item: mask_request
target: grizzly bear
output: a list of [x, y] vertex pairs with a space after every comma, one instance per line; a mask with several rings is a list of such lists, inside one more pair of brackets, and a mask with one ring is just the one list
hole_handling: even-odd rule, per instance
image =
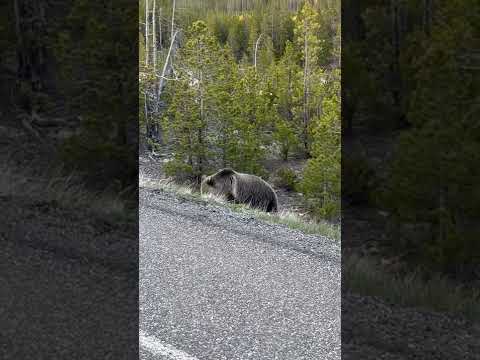
[[278, 208], [278, 201], [274, 190], [268, 183], [259, 177], [254, 175], [241, 173], [235, 171], [229, 168], [223, 168], [213, 175], [203, 178], [201, 185], [201, 194], [211, 193], [225, 197], [230, 202], [246, 204], [254, 208], [260, 209], [267, 212], [277, 212]]

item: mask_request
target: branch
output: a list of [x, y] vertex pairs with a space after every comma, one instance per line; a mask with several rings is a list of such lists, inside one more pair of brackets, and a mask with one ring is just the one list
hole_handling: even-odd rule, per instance
[[180, 81], [180, 79], [178, 77], [174, 78], [169, 78], [159, 75], [157, 75], [157, 77], [163, 79], [163, 80], [172, 81]]
[[172, 37], [168, 53], [167, 54], [162, 72], [160, 79], [160, 82], [158, 92], [158, 97], [159, 97], [162, 91], [164, 86], [164, 82], [163, 81], [165, 78], [166, 73], [170, 59], [171, 54], [174, 42], [179, 30], [177, 30]]
[[32, 111], [31, 118], [31, 123], [38, 126], [42, 127], [46, 127], [63, 126], [67, 125], [67, 121], [66, 120], [62, 118], [58, 118], [46, 119], [41, 117], [34, 111]]

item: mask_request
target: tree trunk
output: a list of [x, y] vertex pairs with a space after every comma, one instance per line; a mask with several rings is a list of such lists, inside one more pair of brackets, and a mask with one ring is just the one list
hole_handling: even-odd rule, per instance
[[424, 0], [424, 15], [423, 13], [424, 21], [424, 30], [427, 35], [430, 36], [431, 31], [432, 15], [432, 0]]
[[199, 78], [200, 84], [199, 82], [200, 98], [200, 126], [198, 130], [198, 142], [200, 146], [198, 157], [198, 170], [199, 178], [201, 181], [201, 176], [204, 171], [204, 142], [203, 132], [204, 132], [204, 104], [203, 81], [203, 73], [201, 70]]
[[177, 37], [179, 30], [174, 32], [174, 26], [176, 6], [176, 1], [174, 0], [173, 3], [172, 15], [171, 24], [171, 37], [169, 49], [165, 60], [161, 76], [160, 77], [158, 89], [157, 94], [157, 98], [159, 99], [165, 85], [165, 78], [170, 72], [172, 68], [170, 65], [170, 60]]
[[400, 124], [402, 117], [400, 114], [401, 112], [401, 92], [400, 94], [401, 87], [400, 66], [399, 62], [400, 54], [400, 30], [399, 11], [399, 7], [398, 0], [391, 0], [392, 31], [392, 36], [391, 41], [394, 53], [391, 65], [391, 83], [393, 103], [394, 108], [399, 116], [396, 120]]
[[173, 0], [172, 14], [171, 23], [171, 43], [173, 43], [174, 36], [175, 18], [176, 4], [176, 0]]
[[162, 29], [162, 21], [161, 17], [162, 15], [162, 9], [160, 6], [158, 19], [159, 29], [159, 45], [160, 49], [163, 49]]
[[351, 102], [355, 101], [353, 100], [348, 98], [345, 93], [346, 90], [342, 90], [342, 111], [341, 109], [342, 115], [342, 120], [344, 124], [344, 134], [348, 136], [352, 136], [353, 134], [353, 119], [355, 112], [356, 104]]
[[145, 66], [148, 67], [149, 65], [149, 17], [149, 4], [148, 0], [145, 0]]
[[178, 29], [174, 34], [172, 39], [171, 42], [169, 49], [160, 78], [157, 96], [159, 99], [165, 85], [165, 80], [166, 76], [170, 73], [171, 69], [170, 62], [171, 55], [173, 51], [174, 44], [176, 40], [175, 40], [178, 34]]
[[254, 65], [255, 73], [257, 70], [257, 56], [259, 43], [263, 35], [263, 34], [264, 33], [260, 34], [257, 40], [255, 45], [254, 60]]
[[293, 124], [294, 118], [293, 112], [292, 109], [292, 90], [293, 92], [292, 85], [292, 72], [290, 68], [288, 71], [288, 89], [287, 94], [288, 92], [287, 101], [287, 119], [289, 120], [290, 124]]
[[308, 78], [309, 74], [308, 65], [309, 67], [308, 60], [308, 45], [306, 28], [305, 27], [304, 44], [304, 83], [303, 106], [303, 137], [304, 149], [307, 156], [309, 156], [308, 135], [309, 114], [308, 113]]
[[148, 111], [147, 94], [145, 90], [144, 105], [145, 122], [146, 130], [146, 138], [149, 138], [150, 136], [150, 127], [148, 115]]
[[34, 111], [33, 97], [35, 93], [46, 91], [48, 82], [48, 72], [46, 38], [47, 34], [46, 30], [45, 9], [46, 5], [43, 0], [28, 1], [24, 0], [14, 0], [16, 26], [17, 46], [17, 81], [20, 83], [28, 83], [33, 94], [27, 107], [29, 112]]
[[156, 0], [153, 0], [153, 4], [152, 23], [152, 42], [153, 62], [153, 66], [154, 72], [156, 75], [157, 55], [157, 51], [156, 32]]

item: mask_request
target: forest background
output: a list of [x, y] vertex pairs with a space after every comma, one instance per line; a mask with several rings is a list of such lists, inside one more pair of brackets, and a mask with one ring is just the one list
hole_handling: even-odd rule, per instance
[[[338, 1], [308, 1], [305, 8], [302, 1], [177, 1], [173, 32], [180, 30], [171, 55], [159, 97], [158, 87], [171, 41], [172, 1], [156, 1], [157, 23], [149, 27], [149, 61], [146, 67], [145, 26], [145, 2], [140, 2], [140, 10], [121, 1], [114, 8], [108, 1], [98, 1], [87, 7], [84, 1], [72, 0], [64, 3], [45, 1], [30, 2], [19, 0], [1, 5], [3, 21], [1, 102], [6, 127], [2, 128], [5, 143], [11, 148], [9, 160], [24, 163], [23, 156], [42, 171], [54, 163], [79, 172], [95, 187], [118, 193], [137, 183], [138, 166], [137, 141], [138, 121], [144, 147], [167, 149], [173, 156], [167, 170], [180, 179], [198, 180], [199, 173], [213, 171], [224, 164], [260, 174], [271, 159], [307, 160], [307, 165], [294, 183], [296, 189], [303, 192], [314, 213], [322, 217], [338, 217], [340, 202], [340, 121], [339, 117], [340, 39], [340, 5]], [[360, 226], [343, 224], [342, 245], [346, 248], [355, 243], [418, 265], [476, 280], [480, 256], [478, 218], [479, 143], [478, 108], [480, 14], [478, 1], [346, 0], [342, 1], [342, 172], [342, 210], [344, 219], [356, 219], [349, 211], [357, 211]], [[360, 239], [353, 238], [370, 210], [375, 211], [375, 223], [384, 226], [373, 234], [371, 225]], [[139, 36], [140, 60], [137, 44], [118, 41], [133, 33]], [[133, 64], [140, 66], [140, 96], [136, 92], [139, 70]], [[123, 19], [109, 22], [103, 14], [106, 7], [111, 18]], [[194, 57], [198, 48], [212, 56]], [[192, 88], [187, 83], [199, 81], [198, 73], [205, 76]], [[158, 51], [152, 53], [154, 33]], [[154, 0], [149, 0], [151, 19]], [[293, 178], [287, 169], [285, 179]], [[41, 162], [38, 155], [48, 153]]]
[[[281, 187], [302, 193], [305, 204], [314, 216], [338, 220], [340, 213], [340, 154], [341, 150], [340, 95], [340, 0], [317, 1], [219, 0], [202, 1], [180, 0], [140, 0], [139, 98], [140, 140], [144, 150], [168, 153], [168, 160], [164, 166], [165, 174], [181, 183], [198, 184], [202, 174], [209, 174], [223, 167], [231, 167], [238, 171], [257, 174]], [[289, 160], [307, 163], [295, 172], [288, 164]], [[279, 162], [273, 173], [267, 164]]]
[[430, 278], [442, 273], [455, 280], [461, 280], [469, 288], [478, 287], [480, 256], [478, 217], [479, 209], [479, 120], [478, 91], [480, 71], [479, 43], [480, 35], [480, 7], [478, 1], [442, 0], [343, 0], [342, 8], [342, 216], [349, 221], [342, 223], [342, 248], [362, 247], [364, 253], [380, 255], [394, 272], [398, 274], [416, 269]]
[[[350, 234], [342, 234], [342, 246], [362, 253], [377, 254], [395, 269], [420, 266], [425, 270], [447, 274], [471, 281], [478, 271], [479, 247], [475, 216], [478, 212], [478, 194], [472, 184], [478, 183], [478, 156], [474, 149], [479, 140], [475, 118], [477, 114], [478, 42], [478, 5], [474, 2], [389, 0], [341, 1], [176, 1], [175, 17], [172, 24], [173, 1], [157, 1], [149, 0], [148, 17], [145, 0], [140, 2], [140, 133], [145, 147], [170, 153], [165, 172], [180, 182], [198, 183], [201, 175], [225, 166], [260, 175], [282, 187], [299, 191], [312, 215], [318, 218], [339, 219], [341, 211], [352, 222], [346, 226]], [[290, 167], [292, 160], [306, 163], [298, 172]], [[379, 228], [362, 229], [362, 223], [376, 223]], [[276, 172], [272, 174], [270, 163], [277, 164]]]

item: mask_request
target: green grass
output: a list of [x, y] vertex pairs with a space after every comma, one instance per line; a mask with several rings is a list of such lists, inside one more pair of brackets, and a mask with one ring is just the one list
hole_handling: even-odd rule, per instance
[[421, 272], [415, 272], [405, 276], [400, 276], [387, 273], [370, 259], [356, 256], [350, 256], [342, 260], [342, 285], [351, 292], [367, 296], [375, 296], [383, 299], [391, 303], [436, 311], [446, 313], [459, 314], [476, 321], [480, 321], [480, 291], [472, 289], [468, 289], [452, 282], [445, 277], [440, 275], [427, 280], [423, 279]]
[[237, 211], [250, 214], [269, 223], [282, 224], [292, 229], [299, 230], [307, 234], [313, 234], [325, 236], [332, 239], [340, 240], [341, 234], [339, 225], [332, 224], [326, 221], [316, 220], [307, 220], [302, 218], [293, 212], [283, 210], [275, 214], [268, 213], [241, 205], [233, 205], [230, 207], [238, 207]]
[[210, 194], [201, 194], [191, 187], [178, 185], [164, 180], [149, 180], [140, 178], [140, 186], [151, 189], [158, 189], [175, 193], [191, 200], [197, 201], [217, 203], [229, 208], [236, 212], [252, 216], [272, 224], [282, 224], [292, 229], [299, 230], [305, 233], [325, 236], [332, 239], [340, 240], [340, 226], [324, 221], [307, 220], [290, 211], [280, 211], [274, 214], [251, 208], [247, 205], [230, 203], [221, 197]]

